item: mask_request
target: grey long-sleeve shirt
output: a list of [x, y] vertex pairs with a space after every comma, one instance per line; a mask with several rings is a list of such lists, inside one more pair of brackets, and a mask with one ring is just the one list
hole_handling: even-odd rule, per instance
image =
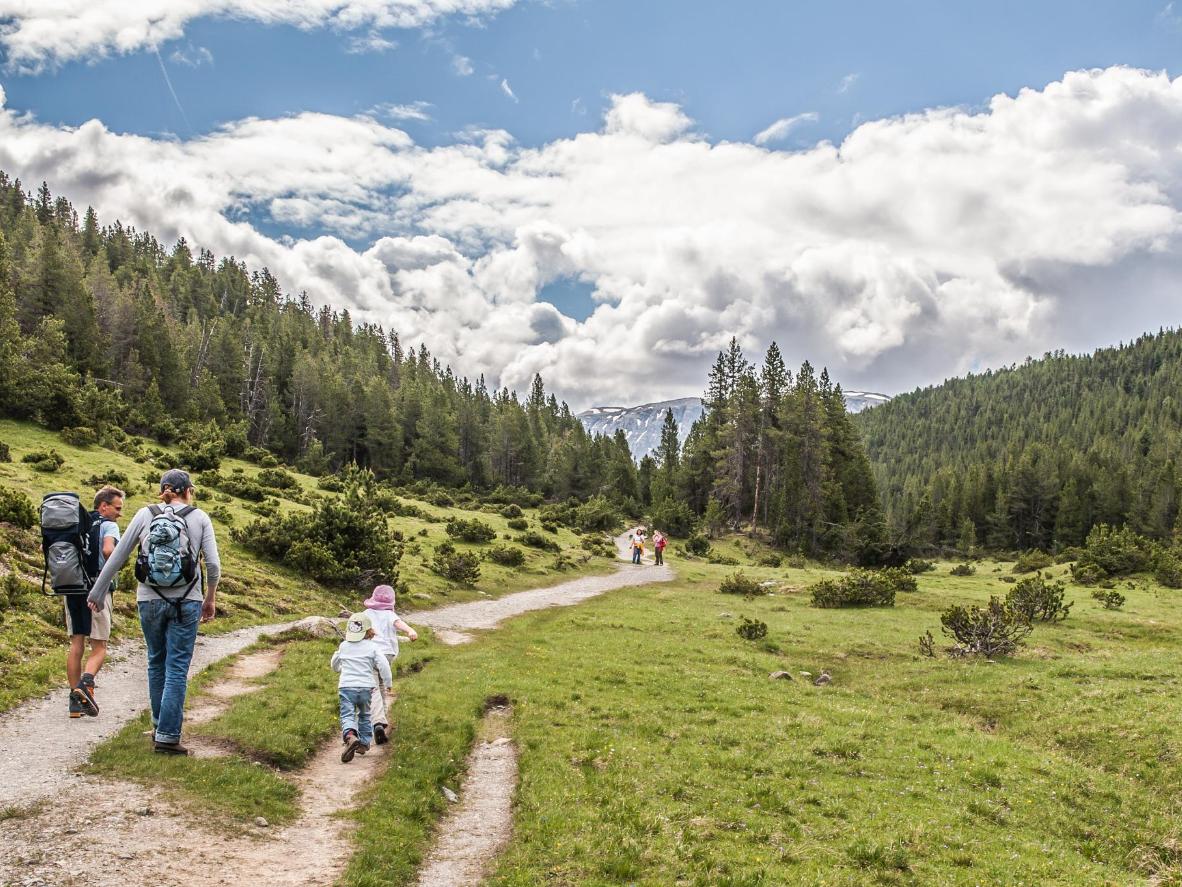
[[[152, 517], [149, 507], [145, 506], [137, 512], [126, 529], [118, 545], [104, 565], [87, 599], [101, 606], [103, 597], [100, 591], [107, 588], [141, 542], [146, 539]], [[205, 583], [210, 587], [215, 587], [220, 576], [220, 560], [212, 523], [208, 515], [202, 510], [195, 508], [184, 517], [187, 525], [190, 546], [204, 561], [204, 571]], [[138, 583], [136, 601], [158, 600], [160, 595], [143, 583]], [[205, 592], [198, 580], [183, 598], [190, 600], [203, 600]], [[166, 597], [174, 598], [184, 586], [162, 591]], [[186, 507], [181, 503], [173, 503], [171, 507], [177, 512]]]

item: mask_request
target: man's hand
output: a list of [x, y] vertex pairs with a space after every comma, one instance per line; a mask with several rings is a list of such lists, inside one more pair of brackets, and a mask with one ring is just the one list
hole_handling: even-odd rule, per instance
[[92, 600], [88, 600], [87, 604], [90, 610], [94, 613], [100, 613], [101, 607]]
[[213, 595], [209, 595], [204, 599], [201, 612], [201, 622], [209, 622], [215, 618], [216, 610], [215, 599]]

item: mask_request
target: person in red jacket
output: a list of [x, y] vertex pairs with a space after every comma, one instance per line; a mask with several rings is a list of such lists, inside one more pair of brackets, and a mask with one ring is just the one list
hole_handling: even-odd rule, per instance
[[663, 565], [663, 553], [667, 543], [667, 538], [659, 531], [654, 531], [653, 542], [655, 553], [655, 565]]

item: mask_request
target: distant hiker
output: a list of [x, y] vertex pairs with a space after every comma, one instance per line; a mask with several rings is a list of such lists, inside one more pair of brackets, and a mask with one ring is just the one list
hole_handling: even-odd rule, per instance
[[659, 531], [655, 531], [653, 537], [653, 545], [655, 553], [655, 565], [663, 565], [663, 552], [667, 544], [667, 538]]
[[342, 738], [345, 748], [341, 755], [341, 761], [348, 764], [357, 753], [364, 754], [369, 750], [374, 734], [370, 714], [371, 698], [376, 689], [379, 694], [392, 686], [392, 675], [389, 663], [373, 640], [375, 634], [370, 617], [365, 611], [351, 614], [347, 623], [345, 638], [329, 661], [333, 670], [340, 673], [338, 688], [339, 709]]
[[[102, 602], [102, 592], [139, 546], [135, 567], [138, 612], [147, 650], [148, 688], [154, 734], [154, 751], [165, 754], [188, 755], [180, 742], [188, 673], [196, 641], [198, 623], [214, 619], [216, 608], [216, 590], [220, 575], [220, 561], [212, 523], [207, 513], [192, 505], [194, 489], [188, 474], [184, 470], [170, 469], [160, 477], [160, 504], [141, 507], [129, 524], [121, 541], [105, 564], [89, 597], [90, 608], [96, 611]], [[200, 563], [204, 560], [204, 577]]]
[[[395, 590], [389, 585], [377, 585], [369, 599], [364, 601], [365, 614], [370, 620], [374, 633], [374, 644], [390, 666], [399, 653], [398, 632], [402, 632], [412, 641], [417, 640], [417, 632], [394, 612]], [[375, 686], [371, 695], [371, 709], [374, 739], [377, 745], [385, 744], [388, 740], [389, 724], [385, 695], [380, 687]]]
[[632, 555], [632, 563], [637, 565], [641, 564], [644, 546], [644, 535], [643, 530], [637, 528], [632, 535], [631, 539]]
[[[78, 718], [85, 714], [96, 717], [100, 712], [95, 697], [95, 678], [104, 663], [113, 622], [112, 582], [99, 608], [92, 612], [88, 605], [88, 598], [80, 594], [63, 595], [66, 629], [70, 641], [66, 665], [68, 682], [71, 689], [68, 706], [69, 718]], [[89, 536], [89, 543], [92, 560], [90, 575], [98, 574], [121, 538], [117, 520], [122, 514], [125, 492], [107, 484], [95, 493]], [[91, 647], [84, 672], [82, 665], [87, 639]]]

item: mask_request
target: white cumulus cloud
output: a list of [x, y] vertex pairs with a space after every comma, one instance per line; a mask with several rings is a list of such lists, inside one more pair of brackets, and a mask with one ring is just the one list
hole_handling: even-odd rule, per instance
[[252, 20], [271, 25], [287, 25], [305, 29], [328, 27], [343, 31], [370, 28], [370, 34], [351, 46], [367, 51], [390, 48], [377, 31], [387, 28], [419, 28], [451, 14], [469, 17], [494, 14], [512, 6], [516, 0], [134, 0], [0, 0], [0, 42], [8, 67], [27, 71], [79, 59], [89, 59], [146, 50], [183, 36], [189, 23], [198, 18], [217, 17]]
[[[842, 142], [792, 151], [705, 139], [680, 107], [636, 94], [612, 96], [600, 127], [538, 146], [524, 147], [502, 130], [469, 131], [452, 143], [426, 148], [373, 113], [351, 118], [309, 113], [276, 119], [244, 119], [205, 136], [179, 141], [115, 133], [96, 120], [73, 129], [46, 124], [0, 103], [0, 166], [30, 186], [43, 180], [80, 206], [95, 205], [105, 224], [119, 218], [168, 242], [178, 237], [273, 271], [290, 293], [306, 289], [315, 301], [349, 308], [355, 318], [382, 323], [467, 374], [486, 373], [491, 383], [524, 388], [535, 371], [577, 408], [596, 402], [641, 402], [699, 392], [712, 357], [734, 335], [756, 356], [775, 338], [791, 363], [808, 358], [845, 384], [891, 392], [1060, 347], [1088, 348], [1182, 321], [1182, 242], [1182, 82], [1159, 73], [1115, 68], [1071, 73], [1045, 87], [996, 97], [983, 110], [937, 109], [863, 123]], [[555, 280], [590, 285], [596, 308], [583, 323], [564, 316], [537, 296]]]

